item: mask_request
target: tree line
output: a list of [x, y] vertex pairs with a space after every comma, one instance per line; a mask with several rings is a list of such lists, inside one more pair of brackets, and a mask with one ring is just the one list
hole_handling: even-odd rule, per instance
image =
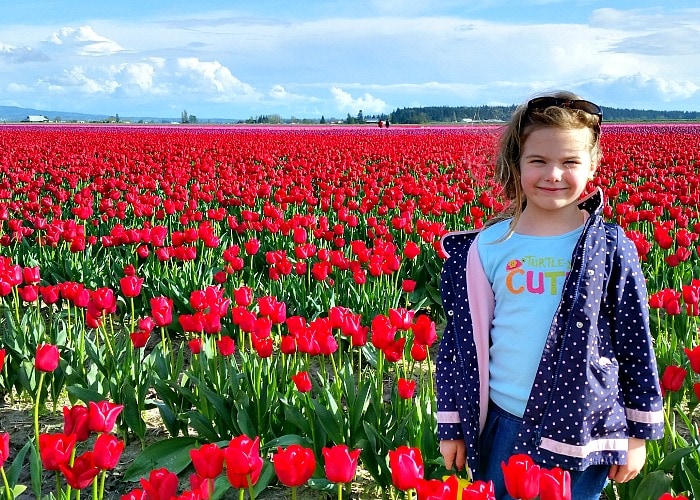
[[[436, 122], [494, 122], [507, 121], [515, 110], [516, 105], [504, 106], [483, 106], [461, 106], [457, 107], [447, 106], [413, 107], [397, 109], [389, 115], [390, 122], [398, 124], [418, 124]], [[633, 109], [602, 107], [605, 121], [639, 122], [648, 121], [700, 121], [700, 112], [678, 111], [664, 111]]]

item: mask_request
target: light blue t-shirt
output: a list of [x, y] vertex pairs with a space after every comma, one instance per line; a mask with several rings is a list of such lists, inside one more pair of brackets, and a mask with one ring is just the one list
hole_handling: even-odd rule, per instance
[[496, 405], [516, 416], [523, 416], [527, 402], [553, 318], [561, 298], [564, 281], [571, 267], [571, 258], [577, 241], [583, 230], [582, 226], [571, 232], [554, 236], [533, 236], [514, 233], [506, 240], [496, 241], [508, 232], [509, 219], [482, 230], [477, 240], [477, 249], [487, 277], [495, 294], [495, 308], [491, 331], [490, 362], [490, 396]]

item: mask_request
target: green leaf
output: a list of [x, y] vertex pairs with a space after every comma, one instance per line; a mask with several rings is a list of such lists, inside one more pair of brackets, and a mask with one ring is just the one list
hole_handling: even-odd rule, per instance
[[197, 433], [202, 437], [211, 442], [217, 441], [223, 438], [214, 428], [210, 420], [196, 410], [185, 412], [185, 414], [189, 419], [190, 426], [194, 428]]
[[261, 446], [261, 450], [267, 451], [271, 450], [276, 451], [277, 447], [282, 447], [284, 448], [292, 444], [297, 444], [306, 447], [312, 446], [312, 442], [309, 438], [298, 435], [292, 434], [288, 434], [272, 440]]
[[124, 474], [124, 481], [133, 482], [147, 476], [153, 469], [165, 468], [177, 474], [183, 471], [191, 462], [189, 451], [197, 446], [197, 439], [193, 437], [177, 437], [156, 442], [144, 450], [134, 461]]
[[171, 436], [177, 436], [179, 433], [181, 427], [181, 423], [178, 417], [171, 409], [171, 408], [164, 403], [160, 402], [155, 402], [155, 405], [158, 409], [164, 424]]
[[310, 435], [311, 431], [309, 422], [303, 415], [299, 409], [293, 406], [289, 405], [285, 405], [284, 410], [285, 421], [293, 424], [300, 431], [302, 435]]
[[344, 438], [340, 424], [344, 420], [341, 416], [337, 416], [316, 400], [312, 399], [315, 414], [318, 421], [334, 443], [338, 444], [344, 442]]
[[656, 500], [662, 495], [670, 490], [671, 480], [664, 471], [656, 470], [644, 477], [638, 487], [636, 496], [634, 496], [635, 500]]
[[42, 467], [38, 449], [34, 445], [34, 441], [30, 441], [31, 444], [30, 449], [31, 452], [29, 457], [32, 488], [35, 498], [41, 498], [42, 474]]
[[257, 482], [254, 487], [254, 490], [256, 497], [262, 493], [271, 483], [276, 476], [272, 465], [269, 461], [265, 460], [263, 464], [263, 468], [260, 476]]
[[27, 488], [27, 486], [23, 485], [15, 485], [12, 489], [11, 491], [13, 496], [13, 498], [18, 498]]
[[372, 385], [371, 380], [363, 379], [360, 388], [356, 397], [356, 404], [351, 407], [351, 432], [354, 433], [358, 430], [362, 422], [364, 416], [371, 401], [371, 393]]
[[126, 383], [122, 388], [123, 400], [124, 407], [122, 415], [127, 426], [141, 439], [145, 436], [146, 426], [139, 409], [139, 405], [137, 401], [134, 387]]
[[696, 449], [692, 446], [674, 450], [666, 456], [658, 466], [657, 470], [662, 470], [669, 473], [680, 463], [683, 458], [691, 453]]
[[15, 485], [19, 479], [20, 474], [24, 463], [25, 457], [31, 446], [32, 441], [28, 441], [17, 454], [7, 472], [8, 481], [11, 486]]
[[252, 421], [246, 409], [244, 408], [239, 408], [237, 414], [237, 421], [240, 432], [250, 437], [254, 437], [258, 434]]
[[99, 402], [105, 400], [105, 396], [100, 393], [96, 391], [79, 386], [74, 385], [67, 388], [68, 393], [72, 396], [82, 401], [86, 404], [90, 402]]

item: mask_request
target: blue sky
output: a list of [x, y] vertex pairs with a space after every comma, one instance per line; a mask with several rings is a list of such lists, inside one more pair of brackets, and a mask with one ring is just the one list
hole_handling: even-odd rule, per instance
[[529, 0], [437, 0], [276, 1], [152, 0], [105, 2], [31, 0], [4, 4], [0, 28], [0, 104], [50, 110], [128, 116], [179, 117], [184, 109], [200, 118], [245, 118], [275, 113], [285, 118], [339, 117], [387, 113], [401, 107], [518, 104], [539, 91], [570, 89], [589, 99], [609, 107], [700, 111], [700, 9], [695, 1]]

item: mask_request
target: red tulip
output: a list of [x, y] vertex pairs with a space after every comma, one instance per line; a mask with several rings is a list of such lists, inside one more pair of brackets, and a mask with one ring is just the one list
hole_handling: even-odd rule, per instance
[[179, 481], [176, 474], [167, 470], [166, 468], [160, 468], [150, 472], [148, 480], [144, 478], [140, 479], [140, 483], [145, 493], [148, 500], [172, 500], [172, 497], [176, 496], [178, 491]]
[[417, 283], [416, 281], [408, 279], [404, 279], [402, 282], [402, 291], [405, 293], [410, 293], [414, 291], [416, 287]]
[[20, 299], [26, 302], [31, 303], [37, 301], [39, 296], [39, 288], [35, 285], [24, 285], [26, 286], [16, 288]]
[[90, 298], [91, 305], [90, 303], [87, 307], [94, 306], [99, 313], [95, 316], [101, 316], [103, 312], [110, 314], [115, 312], [117, 303], [116, 298], [112, 289], [105, 287], [97, 289], [91, 293]]
[[39, 439], [39, 451], [43, 467], [47, 470], [58, 471], [61, 465], [67, 465], [71, 459], [72, 453], [76, 443], [76, 434], [67, 435], [61, 434], [40, 434]]
[[476, 481], [462, 490], [461, 500], [496, 500], [494, 485], [492, 481], [485, 482], [483, 481]]
[[[691, 368], [696, 374], [700, 374], [700, 345], [699, 345], [691, 349], [686, 347], [684, 350], [690, 362]], [[2, 366], [0, 363], [0, 367]]]
[[415, 321], [411, 328], [414, 334], [415, 341], [420, 343], [429, 347], [437, 340], [436, 327], [435, 323], [427, 315], [419, 315], [415, 320]]
[[190, 456], [196, 472], [201, 478], [215, 479], [222, 473], [225, 456], [223, 451], [215, 443], [202, 445], [199, 449], [190, 449]]
[[121, 500], [149, 500], [146, 495], [145, 491], [141, 489], [135, 489], [121, 496]]
[[129, 298], [136, 297], [140, 294], [144, 279], [133, 276], [125, 276], [120, 279], [120, 285], [122, 293], [125, 297]]
[[1, 350], [0, 348], [0, 372], [4, 368], [6, 356], [6, 351], [3, 347]]
[[91, 432], [89, 425], [89, 411], [87, 407], [82, 405], [74, 405], [70, 407], [63, 406], [64, 424], [64, 434], [67, 435], [74, 434], [78, 442], [86, 441], [89, 437]]
[[254, 255], [258, 253], [260, 246], [260, 241], [255, 238], [253, 238], [243, 244], [246, 254], [250, 255]]
[[112, 432], [117, 418], [125, 406], [105, 400], [96, 403], [91, 401], [89, 403], [89, 408], [88, 412], [89, 416], [89, 423], [90, 429], [94, 432]]
[[40, 273], [40, 269], [37, 265], [37, 267], [24, 267], [22, 270], [24, 283], [31, 285], [37, 285], [41, 280]]
[[278, 451], [273, 456], [273, 464], [275, 472], [280, 482], [286, 486], [291, 487], [297, 487], [303, 485], [311, 478], [314, 473], [316, 465], [316, 461], [313, 451], [296, 444], [293, 444], [285, 449], [278, 447]]
[[410, 241], [406, 243], [403, 253], [405, 257], [409, 259], [413, 259], [417, 257], [420, 253], [420, 247], [414, 242]]
[[305, 371], [292, 375], [292, 379], [298, 391], [303, 393], [311, 391], [312, 387], [312, 382], [309, 373]]
[[504, 479], [507, 491], [512, 497], [524, 500], [532, 499], [538, 496], [539, 486], [540, 466], [534, 463], [528, 455], [518, 454], [510, 457], [508, 463], [502, 462], [501, 466], [503, 471]]
[[48, 285], [46, 286], [40, 286], [39, 289], [42, 299], [45, 304], [50, 305], [57, 303], [60, 298], [60, 285]]
[[399, 396], [403, 399], [410, 399], [414, 396], [416, 388], [417, 382], [414, 380], [410, 380], [402, 378], [399, 378], [397, 384], [397, 391]]
[[117, 439], [114, 435], [106, 433], [98, 435], [93, 448], [93, 456], [95, 465], [102, 470], [111, 470], [116, 467], [125, 445], [124, 441]]
[[200, 354], [202, 349], [202, 342], [201, 338], [197, 337], [190, 339], [187, 343], [188, 347], [190, 350], [192, 354], [197, 355], [195, 354]]
[[693, 385], [693, 389], [696, 396], [696, 398], [700, 403], [700, 382], [698, 382]]
[[147, 316], [138, 320], [138, 326], [139, 330], [151, 333], [156, 325], [152, 317]]
[[234, 300], [236, 303], [236, 305], [246, 307], [252, 304], [253, 298], [253, 291], [250, 287], [244, 286], [233, 291]]
[[425, 480], [427, 479], [419, 479], [416, 484], [417, 500], [437, 500], [456, 499], [458, 498], [457, 493], [453, 482], [444, 482], [437, 479]]
[[173, 304], [172, 299], [165, 297], [154, 297], [150, 299], [151, 312], [151, 316], [153, 319], [156, 326], [161, 327], [167, 326], [172, 322]]
[[0, 433], [0, 466], [1, 468], [9, 457], [9, 446], [10, 438], [9, 433], [5, 432], [6, 433]]
[[666, 392], [675, 392], [680, 390], [683, 385], [685, 378], [687, 374], [687, 370], [679, 366], [671, 365], [666, 367], [662, 376], [661, 383], [662, 389]]
[[247, 435], [241, 435], [232, 439], [224, 450], [224, 455], [227, 477], [230, 483], [234, 488], [243, 489], [256, 484], [260, 476], [263, 465], [263, 461], [260, 455], [259, 446], [259, 436], [252, 440]]
[[409, 330], [412, 326], [413, 320], [415, 313], [414, 311], [403, 308], [390, 308], [389, 311], [389, 319], [392, 326], [400, 330]]
[[330, 481], [336, 483], [347, 483], [353, 481], [355, 476], [359, 457], [361, 449], [351, 450], [345, 445], [340, 444], [329, 448], [325, 447], [321, 450], [324, 458], [326, 478]]
[[60, 356], [57, 346], [50, 344], [39, 344], [36, 349], [35, 366], [36, 369], [43, 372], [52, 372], [58, 368]]
[[94, 462], [94, 457], [92, 452], [88, 451], [75, 458], [72, 466], [66, 465], [60, 465], [60, 470], [64, 475], [68, 484], [73, 488], [80, 490], [84, 489], [91, 485], [94, 479], [99, 474], [100, 468]]
[[132, 343], [133, 347], [137, 349], [145, 347], [150, 337], [150, 332], [146, 331], [137, 331], [130, 334], [130, 339]]
[[661, 496], [660, 496], [658, 500], [688, 500], [688, 498], [687, 497], [683, 495], [679, 495], [675, 496], [670, 493], [665, 493]]
[[223, 335], [220, 339], [218, 339], [216, 343], [220, 354], [223, 356], [231, 356], [235, 351], [235, 342], [231, 337]]
[[392, 475], [392, 480], [395, 487], [403, 491], [416, 488], [419, 479], [424, 479], [424, 467], [422, 457], [419, 449], [401, 445], [397, 449], [389, 451], [389, 463]]
[[570, 472], [556, 467], [550, 470], [542, 468], [540, 472], [539, 493], [541, 500], [572, 500]]

